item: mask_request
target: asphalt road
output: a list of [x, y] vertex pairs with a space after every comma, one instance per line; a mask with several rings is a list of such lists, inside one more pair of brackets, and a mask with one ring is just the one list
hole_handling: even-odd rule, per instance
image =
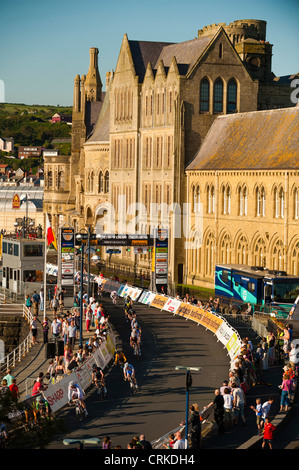
[[142, 305], [136, 304], [135, 308], [138, 320], [142, 328], [142, 356], [138, 361], [133, 355], [129, 345], [130, 327], [125, 321], [123, 309], [113, 305], [107, 300], [106, 305], [110, 316], [110, 320], [119, 334], [123, 344], [123, 350], [136, 370], [136, 376], [140, 390], [137, 395], [130, 396], [128, 383], [123, 381], [120, 369], [114, 365], [106, 377], [108, 396], [104, 401], [100, 402], [93, 390], [88, 395], [86, 401], [89, 414], [83, 423], [78, 423], [75, 418], [74, 408], [68, 408], [59, 413], [64, 419], [69, 431], [64, 435], [58, 435], [52, 443], [47, 446], [48, 449], [70, 448], [63, 445], [63, 438], [76, 438], [96, 437], [102, 439], [107, 435], [111, 437], [113, 448], [116, 444], [125, 449], [133, 436], [144, 433], [149, 442], [165, 434], [178, 426], [181, 421], [185, 419], [186, 402], [185, 381], [185, 372], [175, 370], [175, 365], [202, 367], [202, 372], [192, 374], [193, 383], [190, 392], [189, 403], [199, 403], [200, 410], [214, 399], [214, 390], [221, 385], [223, 380], [227, 378], [229, 369], [229, 358], [221, 343], [217, 341], [213, 334], [195, 323], [162, 311]]

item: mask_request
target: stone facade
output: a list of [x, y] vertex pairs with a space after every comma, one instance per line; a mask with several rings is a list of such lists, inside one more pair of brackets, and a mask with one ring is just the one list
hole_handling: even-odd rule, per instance
[[299, 168], [298, 135], [299, 111], [298, 107], [221, 117], [216, 120], [204, 144], [186, 170], [187, 177], [188, 197], [191, 207], [190, 248], [186, 257], [185, 283], [213, 287], [214, 283], [214, 266], [219, 263], [234, 264], [245, 264], [251, 266], [262, 266], [272, 270], [286, 271], [288, 274], [299, 275]]
[[[69, 177], [69, 183], [65, 185], [66, 203], [59, 213], [58, 205], [52, 203], [60, 198], [59, 188], [45, 186], [45, 209], [56, 218], [61, 215], [78, 229], [88, 226], [94, 229], [100, 221], [102, 230], [108, 228], [105, 213], [110, 204], [115, 211], [115, 231], [121, 233], [131, 228], [130, 221], [138, 215], [133, 225], [142, 233], [149, 233], [161, 223], [168, 227], [170, 235], [169, 280], [173, 283], [189, 279], [184, 236], [176, 236], [173, 213], [179, 207], [176, 219], [183, 230], [184, 211], [182, 206], [189, 200], [190, 183], [185, 170], [203, 143], [216, 118], [227, 114], [246, 113], [260, 109], [291, 106], [289, 97], [279, 80], [275, 82], [271, 67], [272, 46], [266, 42], [266, 22], [254, 20], [242, 20], [229, 24], [211, 25], [200, 30], [196, 38], [182, 43], [168, 43], [133, 41], [124, 35], [115, 71], [106, 74], [106, 95], [102, 91], [102, 83], [97, 70], [98, 49], [90, 48], [90, 68], [87, 76], [75, 76], [74, 91], [72, 146], [72, 155], [65, 160], [65, 170]], [[137, 256], [123, 248], [121, 254], [113, 256], [115, 263], [132, 266], [138, 270], [149, 271], [150, 253]], [[129, 214], [128, 209], [132, 203], [140, 203], [144, 210]], [[45, 163], [46, 171], [54, 171], [53, 162], [48, 159]], [[126, 196], [125, 211], [121, 211], [119, 196]], [[151, 210], [151, 204], [161, 205], [159, 210]], [[163, 204], [172, 210], [163, 212]]]

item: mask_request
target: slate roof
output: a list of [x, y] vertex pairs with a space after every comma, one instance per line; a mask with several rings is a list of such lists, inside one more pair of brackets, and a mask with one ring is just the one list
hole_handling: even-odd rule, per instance
[[86, 102], [85, 115], [86, 132], [87, 138], [91, 136], [94, 131], [97, 122], [103, 105], [103, 101], [106, 93], [102, 93], [102, 101], [88, 101]]
[[171, 60], [175, 56], [180, 74], [186, 75], [204, 51], [207, 46], [215, 35], [210, 35], [179, 43], [140, 41], [136, 41], [128, 40], [132, 56], [136, 74], [139, 78], [139, 82], [143, 81], [147, 66], [150, 61], [153, 69], [157, 69], [159, 61], [162, 60], [165, 68], [169, 68], [171, 64]]
[[139, 78], [139, 82], [143, 81], [147, 66], [149, 61], [153, 67], [156, 63], [163, 48], [172, 44], [168, 42], [156, 42], [144, 41], [130, 40], [128, 41], [131, 52], [136, 74]]
[[110, 107], [109, 92], [107, 91], [103, 102], [101, 102], [101, 108], [96, 122], [92, 133], [87, 140], [86, 143], [99, 142], [109, 142], [110, 118]]
[[170, 45], [164, 47], [161, 52], [158, 58], [154, 68], [157, 68], [159, 61], [162, 60], [165, 67], [169, 67], [171, 63], [172, 58], [175, 56], [180, 72], [185, 75], [193, 66], [211, 41], [214, 35], [192, 39], [188, 41]]
[[299, 106], [295, 107], [271, 110], [242, 113], [220, 116], [213, 123], [201, 147], [193, 159], [188, 165], [186, 170], [235, 170], [258, 169], [299, 169]]

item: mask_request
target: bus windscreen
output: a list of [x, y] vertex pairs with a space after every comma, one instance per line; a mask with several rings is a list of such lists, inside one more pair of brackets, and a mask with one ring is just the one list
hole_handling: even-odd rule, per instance
[[274, 285], [274, 302], [290, 303], [294, 303], [296, 299], [299, 294], [299, 287], [298, 280], [284, 279], [286, 280], [280, 279], [275, 279], [273, 283]]

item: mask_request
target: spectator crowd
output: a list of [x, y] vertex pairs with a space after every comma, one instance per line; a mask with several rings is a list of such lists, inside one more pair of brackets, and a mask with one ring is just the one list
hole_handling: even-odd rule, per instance
[[[297, 382], [299, 359], [296, 346], [292, 343], [292, 329], [290, 325], [286, 325], [284, 335], [280, 337], [270, 332], [267, 337], [262, 339], [255, 348], [248, 337], [243, 338], [241, 351], [227, 377], [215, 392], [215, 397], [208, 407], [213, 406], [218, 435], [224, 433], [228, 429], [240, 423], [246, 427], [246, 395], [251, 388], [258, 384], [266, 384], [264, 372], [270, 367], [276, 365], [279, 357], [283, 354], [285, 363], [280, 386], [281, 393], [280, 404], [280, 411], [288, 411]], [[41, 372], [36, 379], [32, 389], [32, 397], [36, 396], [47, 387], [48, 383], [54, 383], [83, 364], [106, 339], [109, 328], [109, 315], [101, 301], [101, 295], [95, 298], [84, 293], [82, 297], [84, 326], [86, 332], [90, 334], [88, 340], [78, 346], [78, 340], [80, 324], [80, 309], [81, 297], [76, 296], [73, 309], [65, 311], [64, 300], [64, 291], [62, 291], [53, 295], [50, 302], [53, 317], [51, 322], [47, 316], [42, 322], [43, 344], [48, 343], [50, 338], [55, 341], [63, 342], [63, 353], [50, 360], [47, 370]], [[191, 444], [186, 442], [180, 430], [170, 435], [168, 441], [164, 446], [169, 449], [180, 449], [190, 446], [196, 448], [201, 448], [201, 419], [198, 404], [193, 404], [190, 408], [190, 430]], [[273, 397], [269, 397], [263, 403], [260, 397], [256, 399], [255, 405], [250, 407], [250, 411], [256, 414], [257, 435], [264, 435], [263, 447], [267, 445], [272, 448], [273, 433], [275, 429], [271, 423], [270, 409], [274, 401]], [[32, 325], [32, 340], [34, 344], [38, 343], [36, 322], [39, 310], [43, 309], [43, 295], [35, 293], [26, 299], [26, 304], [29, 309], [34, 308], [34, 315]], [[9, 390], [16, 401], [20, 398], [16, 380], [8, 369], [6, 376], [2, 380], [0, 392], [2, 394]], [[205, 304], [186, 294], [184, 298], [179, 300], [196, 305], [208, 311], [220, 312], [220, 300], [211, 298]], [[142, 434], [131, 439], [127, 445], [127, 449], [150, 449], [151, 445]], [[109, 436], [106, 436], [102, 443], [102, 449], [121, 448], [118, 444], [114, 445]]]

